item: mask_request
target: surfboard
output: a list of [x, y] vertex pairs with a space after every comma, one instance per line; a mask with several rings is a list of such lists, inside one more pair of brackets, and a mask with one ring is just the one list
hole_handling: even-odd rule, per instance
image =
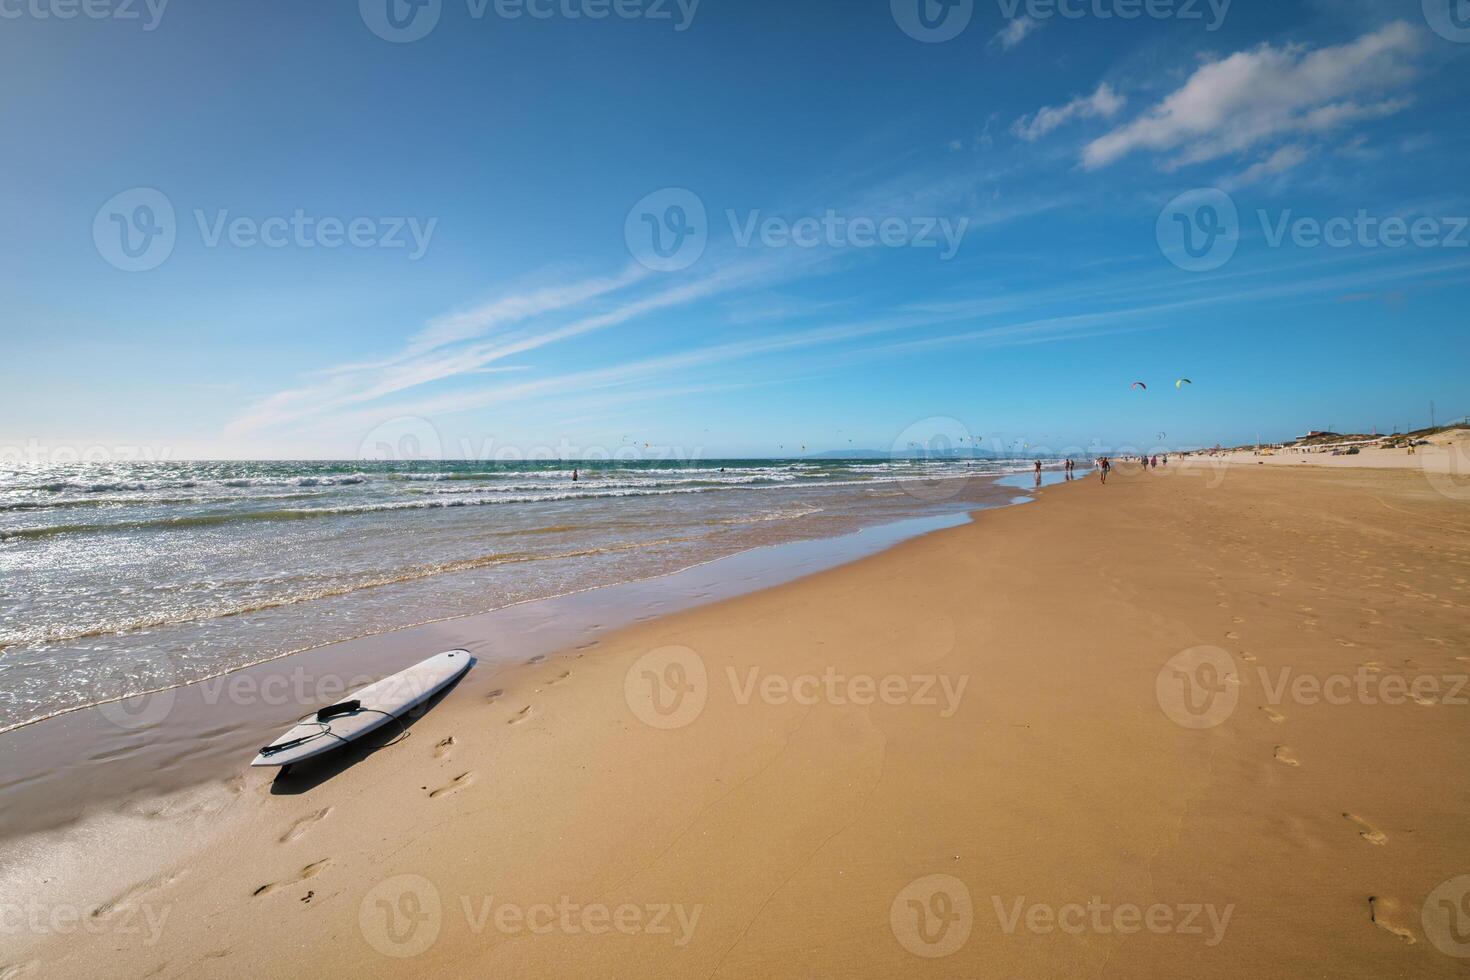
[[409, 711], [433, 697], [464, 674], [474, 662], [468, 651], [458, 649], [438, 654], [400, 672], [366, 686], [304, 718], [259, 752], [251, 763], [253, 767], [284, 766], [310, 759], [347, 744], [399, 719]]

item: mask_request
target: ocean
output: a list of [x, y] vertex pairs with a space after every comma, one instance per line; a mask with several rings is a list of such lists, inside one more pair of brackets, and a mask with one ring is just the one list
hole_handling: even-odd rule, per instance
[[804, 459], [599, 462], [176, 462], [76, 465], [0, 464], [0, 731], [81, 707], [183, 684], [328, 643], [666, 573], [768, 544], [843, 534], [865, 526], [966, 509], [993, 498], [995, 477], [1029, 470], [1030, 463], [980, 460], [826, 461]]

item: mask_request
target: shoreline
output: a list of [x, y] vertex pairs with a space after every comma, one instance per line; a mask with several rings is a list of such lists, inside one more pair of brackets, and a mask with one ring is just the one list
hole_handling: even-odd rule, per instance
[[[888, 976], [929, 966], [938, 975], [1053, 975], [1194, 976], [1458, 976], [1462, 966], [1420, 920], [1436, 890], [1461, 876], [1470, 811], [1443, 803], [1470, 795], [1466, 710], [1448, 695], [1389, 703], [1308, 701], [1278, 678], [1358, 675], [1405, 682], [1466, 672], [1470, 522], [1463, 505], [1409, 473], [1229, 469], [1222, 480], [1170, 479], [1123, 465], [1105, 487], [1049, 487], [1032, 505], [981, 511], [974, 520], [784, 584], [638, 623], [600, 638], [597, 652], [571, 650], [497, 675], [498, 696], [464, 683], [411, 727], [409, 736], [315, 776], [273, 781], [255, 772], [157, 810], [117, 813], [118, 823], [150, 831], [156, 848], [96, 869], [96, 879], [24, 883], [48, 902], [85, 910], [93, 936], [35, 936], [19, 963], [82, 976], [100, 969], [164, 976], [282, 974], [311, 969], [322, 937], [333, 937], [333, 973], [547, 975]], [[1195, 726], [1164, 693], [1179, 654], [1221, 650], [1226, 710]], [[1093, 905], [1193, 913], [1201, 929], [1056, 928], [1059, 913]], [[948, 943], [914, 919], [913, 908], [942, 911], [962, 926]], [[700, 692], [691, 713], [655, 683], [671, 678]]]
[[[943, 484], [895, 480], [890, 487], [822, 489], [783, 473], [719, 476], [737, 483], [712, 489], [771, 492], [771, 500], [751, 505], [741, 493], [684, 492], [651, 510], [650, 495], [567, 503], [504, 506], [493, 515], [451, 505], [401, 518], [391, 509], [369, 522], [362, 515], [326, 519], [268, 548], [243, 524], [239, 540], [206, 539], [191, 563], [148, 558], [126, 560], [114, 576], [92, 576], [67, 570], [108, 564], [89, 540], [49, 557], [58, 574], [34, 582], [36, 609], [1, 637], [6, 685], [0, 700], [0, 733], [90, 704], [159, 691], [341, 642], [486, 612], [494, 608], [662, 575], [768, 544], [841, 535], [867, 526], [994, 503], [999, 474], [945, 473]], [[418, 490], [421, 480], [402, 482], [381, 474], [315, 492], [372, 498]], [[181, 539], [143, 537], [123, 544], [124, 551], [165, 555], [195, 539], [191, 523]], [[9, 567], [22, 572], [48, 556], [30, 546], [4, 549]], [[453, 505], [482, 478], [455, 478], [445, 500]], [[37, 631], [48, 624], [71, 630], [53, 637]], [[738, 480], [794, 480], [752, 487]], [[663, 483], [705, 478], [684, 474]]]
[[[487, 689], [514, 667], [568, 651], [591, 649], [610, 633], [662, 616], [773, 587], [880, 552], [910, 538], [970, 522], [976, 513], [1029, 501], [1030, 479], [1007, 475], [985, 481], [997, 490], [992, 503], [970, 502], [950, 513], [871, 525], [844, 534], [761, 545], [654, 576], [511, 603], [482, 612], [447, 617], [309, 647], [166, 687], [67, 709], [0, 731], [0, 770], [7, 774], [0, 787], [0, 843], [20, 835], [54, 829], [111, 803], [142, 795], [169, 795], [238, 774], [231, 760], [268, 740], [303, 714], [441, 649], [468, 647], [480, 662], [465, 681]], [[1043, 486], [1059, 482], [1059, 474], [1047, 474]]]

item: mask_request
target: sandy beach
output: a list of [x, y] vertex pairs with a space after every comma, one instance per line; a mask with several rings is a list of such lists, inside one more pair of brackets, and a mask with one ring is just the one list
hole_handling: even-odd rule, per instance
[[1041, 491], [1039, 499], [785, 585], [654, 620], [506, 671], [474, 671], [426, 715], [384, 745], [279, 779], [252, 769], [150, 802], [118, 804], [87, 832], [90, 845], [131, 842], [110, 861], [62, 868], [54, 848], [81, 824], [7, 843], [10, 868], [49, 867], [25, 881], [32, 906], [10, 912], [0, 976], [604, 976], [1463, 977], [1470, 948], [1470, 825], [1469, 632], [1470, 518], [1463, 493], [1447, 493], [1414, 471], [1178, 467], [1146, 474], [1133, 467]]

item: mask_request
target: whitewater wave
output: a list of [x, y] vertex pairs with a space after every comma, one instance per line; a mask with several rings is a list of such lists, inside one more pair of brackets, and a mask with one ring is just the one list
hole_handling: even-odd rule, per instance
[[582, 558], [652, 548], [694, 540], [698, 535], [671, 537], [544, 554], [525, 552], [501, 552], [440, 563], [417, 565], [383, 574], [320, 588], [218, 606], [204, 606], [137, 617], [80, 630], [68, 630], [51, 628], [0, 632], [0, 648], [23, 644], [47, 644], [122, 634], [184, 623], [221, 619], [389, 586], [449, 573], [474, 570], [499, 565]]

